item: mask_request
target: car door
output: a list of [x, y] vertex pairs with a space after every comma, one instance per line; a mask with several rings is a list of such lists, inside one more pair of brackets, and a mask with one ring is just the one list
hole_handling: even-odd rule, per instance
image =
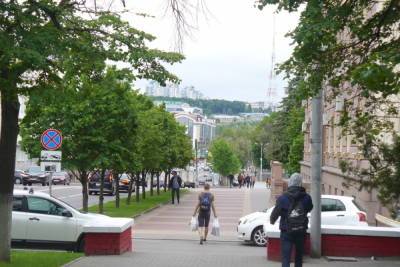
[[72, 242], [76, 241], [76, 230], [77, 232], [76, 219], [73, 217], [66, 217], [62, 216], [62, 212], [66, 209], [64, 207], [48, 199], [36, 196], [27, 196], [27, 207], [29, 215], [27, 229], [27, 240], [38, 241], [44, 242], [45, 241], [68, 242]]
[[345, 225], [346, 217], [346, 210], [344, 204], [340, 201], [336, 199], [326, 198], [322, 198], [321, 201], [321, 224], [326, 225]]
[[25, 200], [24, 196], [13, 196], [13, 203], [12, 218], [11, 237], [13, 241], [21, 241], [26, 239], [26, 235], [28, 218], [29, 214], [28, 215], [24, 208], [25, 204]]

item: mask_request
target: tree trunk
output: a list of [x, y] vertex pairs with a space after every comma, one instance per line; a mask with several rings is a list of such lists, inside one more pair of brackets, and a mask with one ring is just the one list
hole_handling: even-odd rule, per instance
[[1, 96], [1, 121], [0, 152], [0, 228], [0, 262], [10, 262], [11, 240], [12, 210], [12, 201], [14, 185], [14, 177], [16, 153], [17, 138], [19, 130], [18, 123], [19, 103], [17, 94], [9, 96], [9, 95], [3, 93]]
[[120, 206], [120, 202], [119, 185], [119, 178], [120, 178], [118, 173], [114, 173], [115, 177], [115, 189], [116, 187], [115, 196], [115, 202], [116, 208], [119, 208]]
[[82, 188], [82, 204], [83, 208], [82, 208], [84, 212], [88, 212], [88, 173], [85, 171], [79, 171], [80, 175], [79, 180], [81, 182]]
[[142, 171], [142, 199], [145, 199], [146, 197], [146, 193], [145, 189], [147, 188], [145, 188], [146, 178], [146, 172], [144, 171]]
[[134, 180], [134, 176], [133, 174], [129, 174], [129, 179], [130, 177], [129, 181], [130, 179], [128, 190], [127, 203], [126, 201], [127, 205], [130, 205], [131, 201], [132, 191]]
[[169, 187], [169, 183], [167, 183], [167, 181], [168, 171], [164, 171], [164, 183], [165, 187], [164, 188], [164, 192], [166, 192], [168, 187]]
[[152, 170], [151, 172], [150, 187], [150, 195], [153, 196], [153, 185], [154, 177], [154, 173]]
[[160, 172], [158, 172], [156, 173], [157, 181], [157, 195], [160, 195]]
[[99, 212], [101, 215], [104, 211], [103, 207], [104, 199], [104, 184], [105, 174], [105, 170], [103, 170], [101, 171], [100, 184], [99, 201]]
[[140, 201], [140, 172], [137, 172], [136, 177], [135, 183], [136, 189], [136, 202], [139, 203]]

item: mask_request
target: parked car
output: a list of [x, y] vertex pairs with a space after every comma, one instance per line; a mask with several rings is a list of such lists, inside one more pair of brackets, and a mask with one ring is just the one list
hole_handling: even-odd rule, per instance
[[[359, 208], [353, 197], [330, 195], [322, 195], [321, 202], [321, 223], [324, 225], [338, 225], [367, 226], [366, 217], [366, 213]], [[255, 212], [240, 218], [237, 229], [239, 239], [245, 241], [249, 241], [258, 246], [265, 246], [267, 242], [267, 237], [263, 234], [269, 229], [275, 229], [279, 228], [279, 220], [273, 225], [269, 224], [270, 215], [274, 207], [268, 209], [261, 212]]]
[[[90, 174], [89, 179], [89, 194], [96, 194], [100, 192], [101, 175], [101, 171], [95, 171]], [[107, 171], [105, 172], [104, 183], [103, 192], [110, 195], [115, 195], [116, 188], [115, 186], [115, 182], [111, 171]]]
[[49, 185], [50, 175], [45, 172], [41, 170], [40, 166], [32, 166], [28, 168], [29, 169], [25, 172], [29, 175], [28, 176], [27, 178], [23, 180], [23, 185], [31, 185], [37, 183], [39, 183], [43, 185], [41, 186]]
[[183, 183], [183, 187], [186, 188], [195, 188], [195, 182], [192, 182], [186, 181]]
[[13, 199], [12, 224], [11, 239], [12, 237], [12, 246], [20, 248], [25, 247], [55, 249], [62, 249], [78, 251], [83, 251], [84, 245], [83, 226], [92, 221], [100, 221], [111, 217], [97, 214], [85, 214], [63, 202], [42, 192], [34, 192], [32, 190], [14, 190]]
[[[119, 182], [119, 192], [127, 192], [129, 191], [130, 177], [125, 173], [124, 173], [120, 175]], [[134, 192], [135, 190], [135, 186], [133, 183], [131, 190], [131, 192]]]
[[56, 172], [52, 174], [52, 184], [58, 184], [69, 185], [70, 183], [70, 178], [67, 172], [63, 171], [61, 172]]
[[25, 184], [26, 182], [26, 181], [29, 176], [29, 174], [22, 170], [15, 170], [14, 175], [14, 183], [17, 184], [23, 184], [25, 180]]

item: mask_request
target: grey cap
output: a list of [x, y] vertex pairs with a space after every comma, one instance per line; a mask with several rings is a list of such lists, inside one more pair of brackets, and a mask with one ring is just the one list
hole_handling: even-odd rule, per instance
[[301, 174], [297, 173], [293, 173], [290, 177], [288, 184], [288, 187], [295, 186], [301, 186], [302, 184], [302, 178]]

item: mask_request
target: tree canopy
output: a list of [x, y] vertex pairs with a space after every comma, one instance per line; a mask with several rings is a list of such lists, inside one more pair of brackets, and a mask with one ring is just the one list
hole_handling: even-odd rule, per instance
[[[352, 181], [359, 185], [359, 189], [377, 190], [381, 201], [394, 211], [400, 207], [400, 187], [393, 186], [400, 178], [398, 169], [400, 165], [394, 158], [387, 157], [389, 151], [396, 152], [399, 134], [394, 127], [392, 118], [398, 116], [397, 96], [400, 90], [400, 55], [399, 51], [400, 43], [399, 27], [400, 13], [400, 2], [396, 0], [368, 1], [351, 0], [345, 1], [297, 0], [258, 0], [257, 5], [261, 9], [270, 4], [277, 5], [278, 11], [285, 10], [290, 12], [302, 10], [299, 23], [295, 29], [288, 34], [293, 40], [295, 46], [292, 56], [278, 68], [284, 72], [289, 80], [299, 79], [298, 88], [304, 98], [315, 95], [320, 89], [324, 87], [324, 100], [330, 102], [340, 95], [345, 98], [345, 107], [339, 124], [334, 126], [341, 126], [344, 134], [352, 135], [364, 158], [370, 162], [368, 169], [360, 169], [342, 162], [343, 171], [353, 177]], [[387, 144], [382, 135], [389, 135], [392, 141]], [[385, 179], [388, 174], [390, 182]]]
[[215, 171], [223, 176], [226, 176], [230, 174], [235, 174], [239, 172], [241, 166], [240, 161], [229, 144], [225, 140], [221, 139], [217, 139], [212, 143], [209, 151], [211, 155], [211, 162]]

